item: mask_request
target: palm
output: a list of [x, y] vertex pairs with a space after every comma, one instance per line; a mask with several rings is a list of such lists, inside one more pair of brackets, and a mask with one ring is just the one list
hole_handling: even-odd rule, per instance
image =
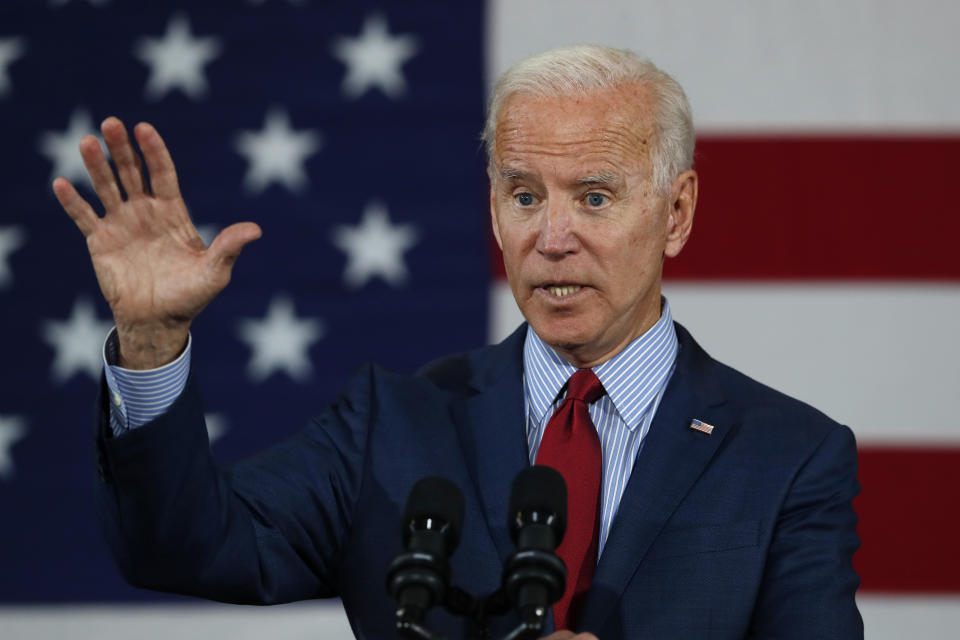
[[163, 318], [193, 318], [225, 284], [225, 280], [214, 280], [215, 271], [210, 266], [210, 255], [187, 216], [181, 201], [163, 202], [146, 195], [124, 202], [108, 215], [87, 238], [88, 249], [103, 293], [119, 323], [126, 323]]
[[[173, 341], [185, 335], [191, 321], [229, 281], [233, 263], [243, 246], [260, 235], [260, 229], [254, 223], [239, 223], [226, 228], [207, 249], [190, 219], [180, 194], [173, 162], [159, 134], [149, 125], [139, 124], [135, 131], [151, 179], [152, 193], [145, 188], [145, 176], [122, 123], [115, 118], [108, 118], [102, 125], [103, 135], [118, 170], [115, 177], [95, 138], [88, 137], [81, 141], [80, 149], [95, 190], [105, 209], [105, 215], [101, 218], [64, 178], [54, 181], [54, 190], [61, 204], [86, 237], [89, 251], [101, 289], [113, 312], [121, 338], [138, 335], [148, 342], [165, 332]], [[121, 195], [121, 185], [127, 197]]]

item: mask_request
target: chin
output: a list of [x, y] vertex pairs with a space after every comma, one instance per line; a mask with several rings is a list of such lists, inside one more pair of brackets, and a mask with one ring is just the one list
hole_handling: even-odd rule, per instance
[[566, 318], [562, 319], [528, 319], [529, 323], [540, 338], [553, 348], [568, 351], [574, 350], [590, 342], [589, 332], [584, 331], [583, 327], [584, 323], [575, 319]]

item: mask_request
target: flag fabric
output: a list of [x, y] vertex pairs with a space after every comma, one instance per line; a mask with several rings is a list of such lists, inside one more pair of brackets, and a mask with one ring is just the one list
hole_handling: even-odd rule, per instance
[[151, 121], [163, 135], [177, 165], [182, 191], [195, 223], [207, 243], [227, 224], [251, 219], [262, 226], [263, 238], [243, 252], [228, 289], [203, 312], [193, 329], [193, 361], [203, 391], [213, 450], [226, 462], [248, 455], [302, 427], [333, 398], [347, 377], [367, 360], [407, 373], [444, 354], [485, 343], [490, 276], [484, 162], [478, 143], [483, 114], [482, 4], [425, 2], [402, 7], [356, 2], [103, 2], [6, 2], [0, 10], [0, 112], [5, 142], [0, 249], [4, 376], [0, 400], [0, 548], [0, 601], [8, 603], [87, 603], [156, 600], [162, 596], [129, 588], [114, 568], [92, 515], [93, 404], [102, 368], [102, 344], [112, 322], [92, 271], [84, 239], [53, 197], [50, 182], [59, 174], [71, 179], [91, 202], [99, 205], [85, 178], [76, 143], [110, 114], [129, 125]]
[[[613, 0], [601, 12], [585, 11], [579, 3], [497, 2], [491, 10], [487, 68], [493, 76], [514, 60], [559, 43], [598, 39], [644, 53], [677, 78], [689, 95], [699, 135], [695, 163], [700, 176], [700, 199], [691, 239], [680, 256], [665, 266], [665, 289], [675, 316], [713, 356], [774, 387], [810, 403], [853, 429], [858, 441], [861, 493], [855, 501], [861, 545], [854, 562], [863, 582], [858, 596], [868, 638], [946, 638], [960, 629], [960, 552], [955, 544], [960, 460], [960, 423], [951, 405], [960, 385], [960, 341], [956, 336], [960, 307], [960, 267], [955, 240], [960, 230], [960, 207], [936, 185], [949, 185], [960, 166], [960, 68], [953, 30], [960, 22], [958, 6], [934, 0], [907, 5], [851, 0], [792, 4], [749, 1], [662, 3]], [[494, 288], [493, 335], [500, 336], [518, 319], [502, 278]], [[554, 30], [529, 30], [528, 25], [549, 9]]]
[[117, 575], [92, 516], [92, 406], [110, 312], [100, 297], [82, 237], [51, 196], [51, 178], [66, 175], [88, 196], [76, 143], [108, 115], [155, 124], [170, 146], [190, 212], [207, 243], [227, 223], [253, 219], [265, 235], [243, 252], [229, 288], [203, 313], [193, 329], [195, 369], [203, 389], [213, 450], [223, 461], [238, 459], [295, 430], [330, 400], [347, 374], [367, 360], [408, 372], [434, 357], [500, 338], [521, 320], [490, 241], [480, 132], [485, 94], [494, 76], [524, 56], [561, 44], [596, 42], [634, 49], [674, 75], [689, 93], [697, 126], [700, 200], [691, 240], [680, 257], [667, 263], [665, 289], [675, 315], [716, 358], [816, 407], [854, 429], [860, 451], [860, 604], [869, 638], [942, 638], [960, 626], [960, 553], [952, 542], [960, 474], [960, 425], [951, 404], [960, 386], [960, 263], [955, 246], [960, 216], [949, 187], [960, 166], [960, 92], [955, 37], [960, 7], [936, 0], [894, 6], [862, 0], [805, 3], [709, 2], [494, 0], [487, 2], [345, 2], [298, 0], [138, 3], [121, 0], [25, 0], [0, 7], [0, 119], [5, 136], [0, 162], [0, 297], [4, 362], [0, 407], [0, 637], [54, 637], [67, 619], [75, 636], [237, 637], [262, 632], [340, 637], [349, 632], [334, 605], [257, 610], [206, 604], [130, 588]]

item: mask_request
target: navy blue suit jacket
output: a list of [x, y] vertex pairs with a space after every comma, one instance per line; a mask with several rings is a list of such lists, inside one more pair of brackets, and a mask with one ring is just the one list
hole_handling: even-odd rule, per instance
[[[493, 591], [500, 583], [502, 562], [512, 550], [506, 522], [510, 485], [517, 472], [529, 465], [525, 435], [522, 386], [523, 327], [503, 343], [436, 362], [415, 376], [400, 376], [369, 366], [352, 380], [343, 394], [296, 436], [228, 469], [218, 466], [209, 453], [200, 397], [192, 380], [172, 409], [155, 421], [119, 438], [110, 437], [106, 393], [101, 394], [98, 439], [100, 477], [98, 501], [109, 544], [125, 577], [135, 585], [239, 603], [269, 603], [340, 595], [359, 638], [393, 638], [393, 606], [384, 589], [385, 568], [401, 547], [399, 517], [411, 485], [424, 475], [445, 475], [461, 487], [467, 504], [462, 541], [452, 559], [452, 581], [477, 594]], [[862, 625], [853, 597], [859, 582], [851, 563], [858, 541], [851, 500], [858, 491], [853, 433], [812, 408], [776, 392], [711, 359], [678, 324], [680, 346], [677, 365], [631, 475], [581, 615], [581, 627], [606, 640], [617, 638], [723, 639], [744, 638], [861, 638]], [[465, 637], [463, 623], [436, 609], [428, 620], [449, 638]], [[689, 428], [693, 417], [715, 426], [710, 436]], [[494, 631], [502, 633], [514, 619], [499, 620]]]

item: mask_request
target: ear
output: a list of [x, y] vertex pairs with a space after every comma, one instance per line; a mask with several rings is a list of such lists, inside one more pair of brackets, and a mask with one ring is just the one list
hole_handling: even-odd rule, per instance
[[678, 255], [686, 243], [691, 233], [698, 194], [698, 177], [696, 171], [688, 170], [678, 175], [672, 183], [669, 206], [667, 232], [664, 255], [671, 258]]
[[492, 229], [498, 245], [502, 252], [503, 245], [500, 233], [496, 208], [496, 202], [495, 179], [491, 169], [488, 165], [487, 171], [490, 187], [489, 195], [490, 203], [490, 210]]

